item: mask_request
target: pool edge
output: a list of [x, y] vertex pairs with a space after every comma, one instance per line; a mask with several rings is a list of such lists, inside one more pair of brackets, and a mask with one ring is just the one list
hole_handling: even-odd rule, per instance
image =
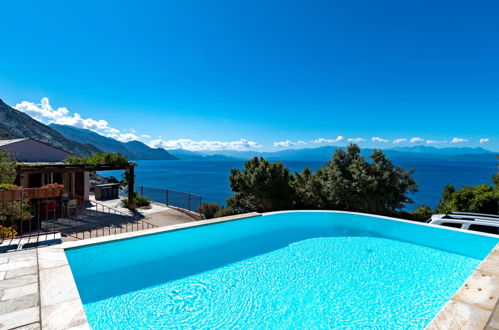
[[[134, 232], [90, 239], [83, 241], [67, 242], [57, 246], [39, 248], [38, 263], [40, 278], [40, 288], [41, 322], [42, 328], [52, 328], [67, 329], [75, 327], [83, 329], [90, 329], [81, 299], [64, 250], [90, 245], [184, 229], [224, 222], [262, 216], [258, 213], [250, 213], [243, 215], [226, 217], [215, 220], [206, 220]], [[428, 325], [426, 329], [484, 329], [491, 318], [499, 299], [499, 242], [479, 265], [458, 290], [437, 314]], [[406, 222], [405, 220], [380, 216], [370, 215], [371, 216]], [[352, 212], [338, 211], [342, 213], [354, 213]], [[60, 288], [54, 294], [54, 288]]]

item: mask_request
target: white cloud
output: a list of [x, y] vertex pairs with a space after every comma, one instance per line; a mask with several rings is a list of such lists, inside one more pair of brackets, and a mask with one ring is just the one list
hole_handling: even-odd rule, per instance
[[333, 139], [319, 138], [315, 140], [311, 141], [311, 142], [320, 144], [325, 143], [332, 143], [344, 141], [344, 137], [343, 136], [339, 136], [335, 139]]
[[467, 139], [459, 138], [454, 138], [449, 142], [454, 143], [463, 143], [470, 142]]
[[124, 133], [120, 134], [111, 134], [107, 135], [107, 136], [122, 142], [127, 142], [135, 140], [139, 140], [139, 137], [132, 133]]
[[150, 142], [149, 145], [151, 147], [156, 148], [160, 147], [168, 150], [175, 149], [183, 149], [193, 151], [200, 151], [204, 150], [208, 151], [219, 150], [236, 150], [241, 151], [259, 148], [262, 147], [258, 143], [244, 139], [242, 139], [235, 141], [194, 141], [190, 139], [185, 139], [167, 140], [157, 139]]
[[426, 143], [429, 144], [437, 144], [442, 143], [441, 141], [431, 140], [427, 140]]
[[404, 142], [405, 142], [408, 140], [404, 138], [399, 138], [401, 139], [397, 139], [393, 140], [393, 143], [398, 144]]
[[374, 142], [379, 142], [386, 143], [390, 141], [388, 139], [384, 139], [379, 137], [373, 137], [371, 140]]
[[296, 141], [296, 142], [288, 140], [284, 140], [286, 141], [282, 141], [274, 142], [273, 145], [274, 147], [278, 147], [285, 148], [294, 146], [298, 146], [307, 144], [307, 142], [300, 140]]
[[45, 97], [41, 99], [41, 104], [35, 104], [31, 102], [23, 101], [15, 106], [14, 108], [27, 114], [39, 121], [43, 122], [47, 119], [56, 120], [65, 117], [69, 114], [69, 110], [65, 107], [61, 107], [57, 109], [53, 109], [50, 104], [48, 98]]
[[418, 137], [413, 137], [415, 138], [411, 138], [410, 141], [412, 143], [420, 143], [425, 141], [426, 140]]
[[141, 137], [144, 138], [151, 138], [151, 136], [146, 134], [142, 134]]
[[349, 142], [357, 143], [359, 142], [363, 142], [366, 140], [362, 138], [349, 138], [348, 141]]
[[490, 139], [488, 138], [482, 138], [479, 140], [480, 144], [482, 144], [490, 142]]
[[78, 113], [71, 114], [69, 110], [65, 107], [60, 107], [55, 109], [51, 106], [48, 97], [41, 98], [40, 104], [36, 104], [32, 102], [24, 101], [17, 104], [14, 108], [29, 115], [35, 119], [43, 123], [48, 124], [54, 123], [62, 125], [66, 125], [91, 130], [99, 134], [125, 142], [140, 139], [134, 134], [136, 130], [130, 129], [131, 133], [120, 133], [120, 130], [109, 126], [108, 122], [104, 120], [97, 120], [90, 118], [84, 118]]

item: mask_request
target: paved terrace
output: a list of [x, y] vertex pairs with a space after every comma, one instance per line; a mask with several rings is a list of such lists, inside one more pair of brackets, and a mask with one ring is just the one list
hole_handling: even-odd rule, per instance
[[[49, 247], [0, 254], [0, 329], [90, 329], [63, 249], [56, 245]], [[427, 329], [476, 329], [499, 330], [499, 243], [467, 280], [429, 325]], [[232, 220], [239, 218], [259, 215], [257, 214], [243, 215], [176, 225], [144, 231], [145, 234]], [[140, 235], [140, 232], [96, 238], [95, 242]]]
[[[93, 195], [91, 195], [88, 209], [93, 209], [85, 217], [78, 220], [73, 219], [69, 220], [65, 218], [57, 218], [54, 220], [42, 220], [42, 227], [51, 232], [56, 231], [66, 233], [64, 234], [50, 234], [19, 238], [1, 240], [0, 245], [0, 251], [25, 247], [32, 247], [35, 245], [50, 245], [61, 241], [72, 241], [77, 239], [110, 235], [156, 227], [161, 227], [179, 224], [193, 221], [199, 217], [197, 213], [177, 210], [179, 209], [168, 207], [163, 204], [152, 202], [150, 207], [146, 208], [141, 208], [131, 211], [121, 206], [120, 199], [116, 199], [104, 201], [98, 201], [98, 207]], [[108, 208], [116, 210], [122, 215], [110, 214]], [[100, 205], [107, 207], [101, 211]], [[87, 216], [92, 213], [92, 217]]]

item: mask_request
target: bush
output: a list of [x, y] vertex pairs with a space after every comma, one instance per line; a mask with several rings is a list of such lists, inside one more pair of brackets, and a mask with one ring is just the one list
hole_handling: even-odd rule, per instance
[[414, 220], [421, 221], [425, 221], [429, 219], [435, 212], [428, 206], [423, 203], [423, 204], [414, 211], [410, 212]]
[[[134, 201], [135, 201], [136, 207], [145, 207], [150, 206], [150, 200], [147, 198], [142, 196], [138, 196], [136, 192], [135, 194]], [[127, 208], [128, 206], [128, 198], [123, 198], [121, 201], [121, 206]]]
[[238, 214], [242, 213], [242, 211], [238, 209], [231, 207], [220, 208], [214, 215], [214, 218], [229, 216]]
[[218, 212], [221, 208], [222, 210], [222, 206], [220, 204], [216, 203], [203, 203], [197, 211], [197, 212], [202, 214], [204, 215], [206, 219], [210, 219], [214, 217], [217, 211]]
[[461, 189], [457, 190], [451, 185], [446, 186], [442, 195], [437, 211], [441, 213], [450, 212], [469, 212], [478, 213], [499, 214], [499, 187], [493, 187], [487, 184], [481, 184], [483, 185], [471, 186], [463, 186]]
[[30, 205], [29, 200], [25, 199], [22, 201], [4, 201], [0, 202], [0, 223], [4, 224], [8, 224], [10, 226], [20, 226], [20, 222], [23, 221], [31, 220], [31, 209]]
[[18, 186], [14, 184], [10, 184], [4, 183], [2, 184], [0, 184], [0, 190], [13, 190], [21, 188], [21, 187]]
[[12, 184], [15, 180], [17, 175], [16, 168], [17, 164], [16, 161], [12, 155], [6, 151], [0, 149], [0, 184]]
[[132, 165], [128, 158], [124, 156], [119, 153], [94, 153], [88, 157], [70, 156], [65, 159], [64, 162], [65, 163], [76, 165], [111, 165], [109, 164], [118, 165]]
[[1, 225], [0, 226], [0, 238], [13, 238], [17, 236], [17, 232], [12, 228], [10, 227], [5, 227]]

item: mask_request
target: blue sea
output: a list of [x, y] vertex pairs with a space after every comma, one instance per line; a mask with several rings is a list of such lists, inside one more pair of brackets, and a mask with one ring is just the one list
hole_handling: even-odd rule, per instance
[[[195, 161], [181, 160], [177, 161], [159, 160], [141, 160], [135, 162], [139, 165], [136, 169], [136, 185], [176, 190], [199, 194], [205, 202], [217, 202], [225, 206], [226, 200], [231, 194], [229, 183], [230, 170], [233, 168], [242, 169], [245, 161]], [[433, 208], [437, 206], [443, 187], [450, 183], [459, 188], [464, 185], [474, 185], [486, 183], [491, 183], [491, 179], [496, 170], [496, 162], [470, 161], [413, 160], [406, 160], [402, 161], [392, 161], [397, 165], [405, 169], [411, 168], [415, 169], [414, 177], [420, 187], [418, 192], [410, 196], [415, 203], [407, 205], [406, 210], [413, 210], [423, 202]], [[322, 166], [325, 162], [311, 161], [285, 161], [284, 164], [293, 172], [301, 172], [306, 166], [314, 171]], [[112, 175], [120, 179], [121, 171], [109, 171], [99, 173], [106, 176]]]

